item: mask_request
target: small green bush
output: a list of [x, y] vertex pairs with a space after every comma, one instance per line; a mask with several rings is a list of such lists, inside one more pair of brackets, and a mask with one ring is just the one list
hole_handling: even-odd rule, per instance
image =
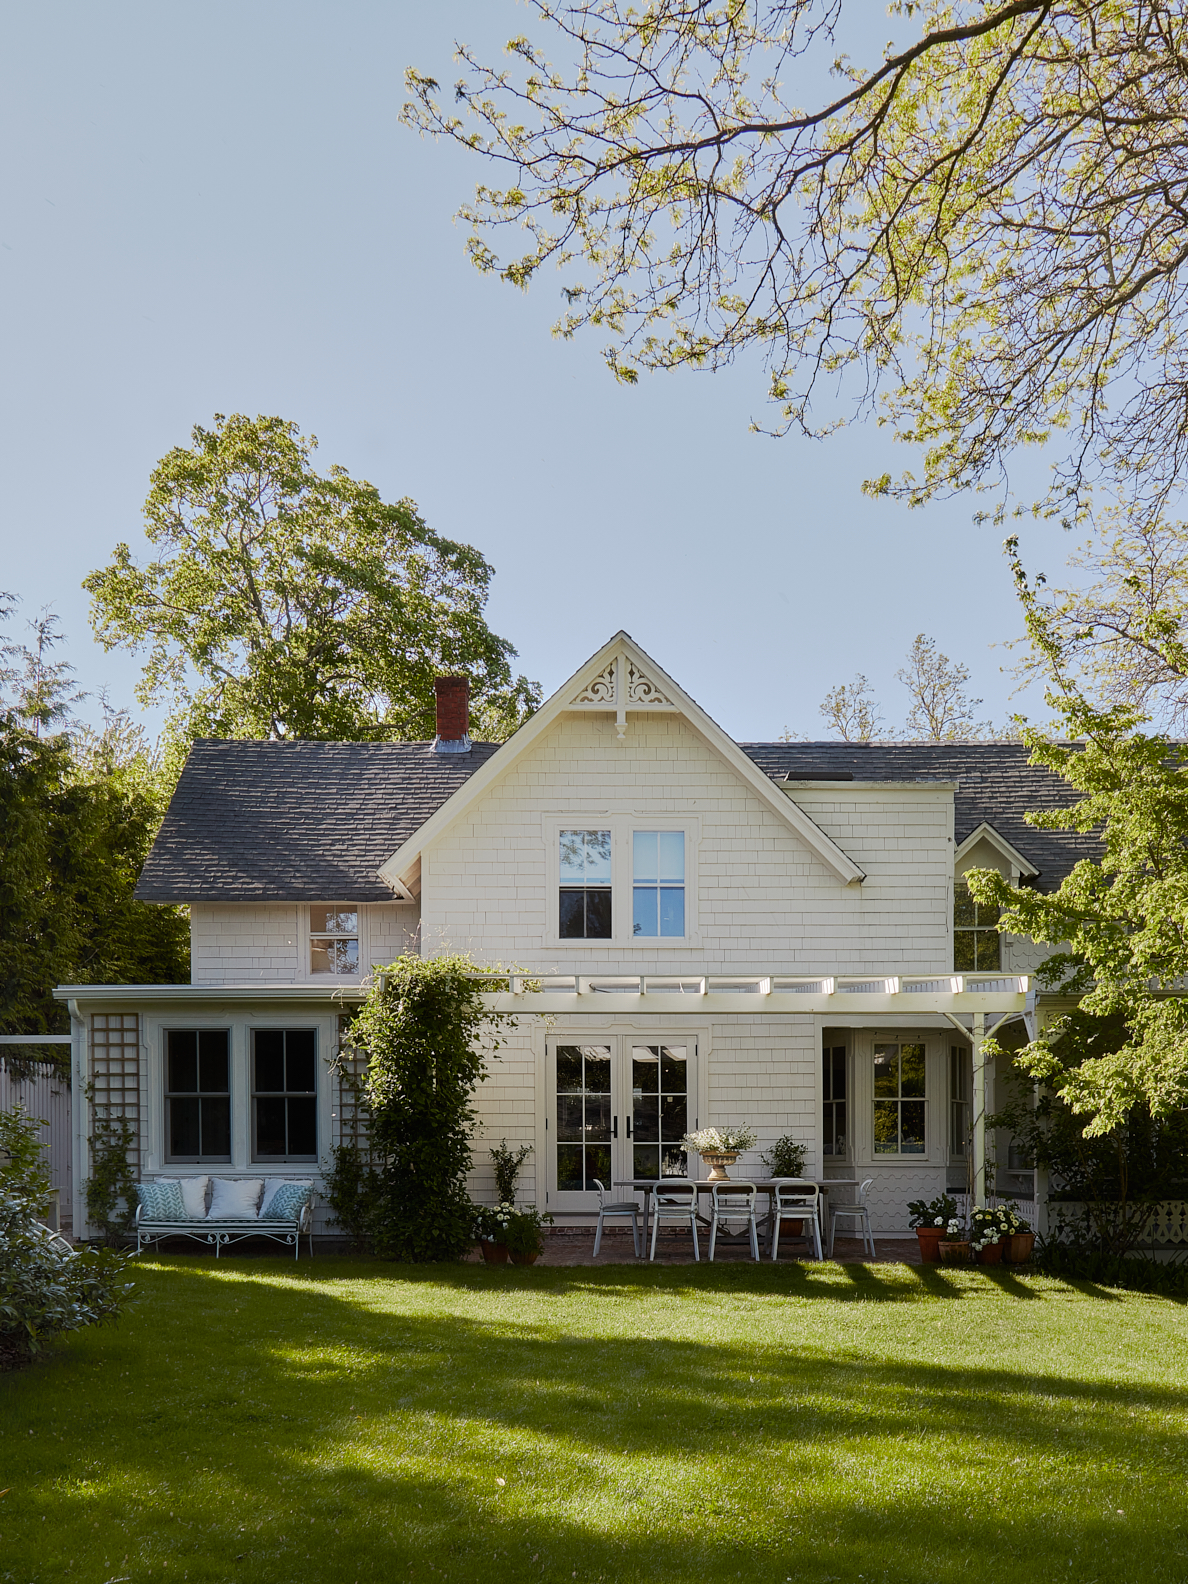
[[32, 1210], [39, 1210], [49, 1196], [50, 1181], [38, 1122], [29, 1116], [22, 1106], [13, 1111], [0, 1113], [0, 1192], [6, 1192], [27, 1202]]
[[85, 1185], [88, 1223], [101, 1229], [108, 1244], [116, 1244], [130, 1232], [135, 1220], [137, 1202], [135, 1173], [128, 1160], [129, 1150], [136, 1144], [136, 1136], [126, 1117], [113, 1120], [99, 1120], [89, 1141], [92, 1153], [93, 1173]]
[[793, 1135], [785, 1134], [775, 1141], [766, 1152], [761, 1153], [760, 1158], [773, 1178], [785, 1177], [794, 1178], [801, 1178], [805, 1170], [807, 1151], [805, 1145], [797, 1141]]
[[525, 1145], [517, 1150], [510, 1149], [504, 1138], [499, 1145], [490, 1149], [489, 1154], [494, 1166], [498, 1202], [514, 1204], [517, 1180], [524, 1163], [533, 1152], [532, 1145]]
[[382, 1185], [380, 1175], [356, 1144], [332, 1146], [330, 1168], [323, 1173], [323, 1194], [331, 1213], [332, 1222], [342, 1228], [354, 1242], [364, 1248], [370, 1248]]
[[539, 1212], [534, 1206], [528, 1206], [521, 1210], [513, 1210], [507, 1218], [506, 1228], [503, 1238], [510, 1254], [523, 1255], [542, 1252], [544, 1247], [543, 1229], [546, 1224], [551, 1224], [554, 1219], [551, 1214]]

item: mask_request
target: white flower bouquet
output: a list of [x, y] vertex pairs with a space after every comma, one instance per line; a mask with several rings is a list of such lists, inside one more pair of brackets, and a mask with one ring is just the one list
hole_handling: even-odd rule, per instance
[[737, 1154], [751, 1149], [757, 1141], [757, 1133], [748, 1126], [731, 1129], [707, 1127], [686, 1135], [681, 1140], [682, 1146], [703, 1155], [712, 1154]]

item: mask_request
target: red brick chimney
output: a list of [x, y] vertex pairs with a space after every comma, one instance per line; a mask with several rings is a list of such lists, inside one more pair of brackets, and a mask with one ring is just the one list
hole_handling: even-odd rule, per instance
[[472, 747], [468, 734], [469, 720], [469, 679], [465, 674], [435, 677], [436, 709], [436, 737], [433, 746], [437, 753], [468, 753]]

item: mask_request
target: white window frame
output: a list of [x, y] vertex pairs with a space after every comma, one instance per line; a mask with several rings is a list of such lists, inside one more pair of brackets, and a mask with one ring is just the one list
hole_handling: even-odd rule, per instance
[[[639, 954], [688, 949], [700, 943], [698, 908], [698, 860], [701, 834], [699, 818], [635, 810], [553, 813], [544, 816], [542, 824], [546, 878], [542, 944], [550, 950], [569, 951], [589, 959], [600, 951], [612, 951], [619, 957], [625, 947]], [[561, 831], [574, 829], [610, 830], [612, 839], [612, 879], [611, 883], [612, 935], [607, 938], [561, 938], [559, 931], [560, 862], [559, 847]], [[685, 934], [679, 937], [637, 936], [633, 935], [633, 834], [635, 830], [683, 833], [685, 848]]]
[[[369, 943], [366, 930], [367, 913], [364, 904], [330, 900], [304, 906], [302, 911], [304, 932], [302, 947], [303, 955], [303, 978], [314, 984], [358, 984], [367, 976], [369, 959]], [[311, 949], [315, 934], [321, 939], [339, 938], [344, 939], [358, 938], [358, 972], [354, 974], [328, 973], [315, 973], [312, 968]], [[323, 909], [355, 912], [357, 919], [357, 937], [340, 934], [336, 937], [329, 932], [314, 931], [312, 927], [313, 912]]]

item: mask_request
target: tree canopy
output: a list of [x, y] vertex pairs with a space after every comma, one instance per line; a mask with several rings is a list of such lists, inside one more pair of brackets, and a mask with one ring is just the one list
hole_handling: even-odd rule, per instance
[[[653, 0], [641, 7], [624, 0], [530, 0], [537, 35], [509, 41], [510, 63], [488, 64], [461, 46], [462, 73], [447, 104], [434, 77], [410, 69], [407, 123], [456, 140], [506, 173], [464, 209], [474, 264], [522, 287], [550, 262], [565, 272], [564, 335], [592, 325], [608, 336], [607, 359], [623, 380], [647, 369], [720, 365], [753, 348], [765, 360], [776, 428], [821, 433], [852, 410], [835, 399], [848, 389], [859, 414], [877, 410], [897, 438], [924, 447], [922, 472], [867, 483], [918, 504], [941, 492], [997, 482], [1016, 447], [1051, 440], [1058, 465], [1048, 502], [1075, 513], [1099, 479], [1149, 504], [1175, 493], [1188, 465], [1185, 202], [1188, 89], [1183, 8], [1174, 0], [925, 0], [892, 7], [902, 19], [919, 19], [919, 37], [863, 68], [835, 55], [845, 0]], [[500, 248], [504, 228], [524, 237]], [[807, 109], [794, 101], [813, 84]]]
[[493, 569], [475, 548], [433, 534], [409, 500], [386, 504], [376, 489], [337, 466], [320, 475], [311, 464], [316, 441], [280, 417], [216, 416], [212, 428], [194, 427], [191, 447], [175, 447], [155, 466], [145, 507], [146, 533], [157, 554], [142, 567], [120, 543], [110, 564], [83, 580], [93, 599], [93, 625], [101, 643], [147, 653], [138, 694], [143, 703], [170, 702], [169, 734], [184, 746], [196, 736], [364, 740], [423, 739], [434, 735], [434, 676], [464, 672], [471, 680], [474, 734], [498, 740], [510, 734], [539, 703], [539, 687], [510, 669], [516, 650], [488, 628], [483, 613]]

